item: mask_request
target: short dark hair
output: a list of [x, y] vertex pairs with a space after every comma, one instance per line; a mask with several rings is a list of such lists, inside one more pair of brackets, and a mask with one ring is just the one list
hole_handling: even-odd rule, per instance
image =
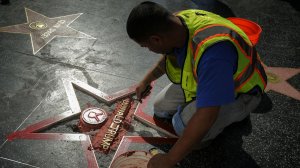
[[170, 18], [172, 14], [166, 9], [160, 5], [156, 3], [148, 1], [145, 1], [133, 8], [128, 18], [126, 29], [127, 27], [127, 32], [130, 38], [140, 42], [145, 40], [151, 35], [164, 32], [169, 28], [171, 23]]

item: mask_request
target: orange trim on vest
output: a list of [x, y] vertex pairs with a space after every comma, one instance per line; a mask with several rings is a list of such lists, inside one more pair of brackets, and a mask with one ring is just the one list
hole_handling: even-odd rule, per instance
[[251, 56], [248, 56], [247, 54], [237, 41], [237, 40], [228, 34], [217, 34], [213, 36], [211, 36], [202, 41], [200, 41], [202, 42], [198, 44], [197, 47], [196, 51], [194, 55], [194, 59], [195, 61], [198, 54], [200, 48], [202, 44], [209, 40], [215, 37], [223, 36], [227, 36], [228, 37], [237, 45], [241, 52], [245, 55], [248, 60], [249, 58], [250, 63], [252, 63], [252, 61]]
[[[250, 62], [241, 72], [234, 80], [237, 81], [242, 77], [249, 67], [250, 66], [252, 66], [252, 57], [247, 55], [245, 51], [242, 49], [240, 45], [235, 38], [234, 38], [228, 34], [217, 34], [213, 36], [211, 36], [202, 41], [197, 45], [197, 49], [194, 55], [194, 60], [195, 62], [197, 55], [198, 57], [199, 50], [204, 43], [210, 39], [215, 38], [213, 37], [226, 36], [228, 37], [237, 45], [241, 52], [243, 52], [243, 53], [249, 61]], [[247, 83], [246, 82], [250, 80], [254, 73], [254, 70], [248, 78], [248, 79], [241, 84], [236, 90], [238, 90], [243, 86]], [[193, 72], [194, 76], [197, 77], [197, 75], [196, 71], [196, 67], [194, 65], [193, 70]], [[253, 52], [251, 49], [251, 54], [252, 56]], [[259, 72], [260, 77], [262, 77], [260, 73]], [[197, 81], [199, 79], [195, 78]]]
[[[197, 45], [196, 50], [196, 52], [192, 44], [190, 46], [191, 50], [194, 54], [193, 60], [194, 58], [193, 67], [193, 73], [194, 77], [197, 81], [198, 82], [197, 74], [195, 64], [196, 59], [199, 53], [199, 51], [202, 45], [209, 40], [216, 37], [225, 36], [229, 37], [236, 45], [243, 54], [249, 61], [249, 63], [234, 80], [236, 81], [240, 80], [249, 67], [250, 65], [251, 67], [253, 62], [252, 56], [253, 58], [253, 50], [249, 51], [251, 52], [250, 55], [247, 54], [245, 50], [241, 47], [240, 43], [233, 37], [229, 34], [227, 33], [224, 33], [220, 34], [216, 34], [212, 36], [210, 36], [203, 40]], [[265, 88], [266, 84], [266, 83], [259, 70], [255, 66], [254, 70], [248, 78], [243, 83], [239, 85], [239, 87], [235, 89], [237, 91], [241, 89], [252, 77], [253, 76], [255, 71], [258, 72], [259, 75]], [[225, 25], [217, 24], [213, 24], [200, 29], [196, 31], [195, 30], [194, 36], [198, 34], [200, 32], [206, 29], [216, 26], [221, 26], [226, 27], [233, 31], [236, 31], [231, 28]], [[254, 47], [245, 42], [245, 43], [251, 48]]]
[[[226, 25], [218, 24], [213, 24], [202, 28], [195, 31], [193, 36], [194, 36], [199, 33], [199, 32], [204, 30], [205, 29], [212, 27], [218, 26], [225, 27], [235, 32], [237, 32], [235, 30], [230, 27]], [[251, 48], [253, 46], [250, 45], [245, 41]], [[247, 55], [246, 53], [245, 55]]]
[[227, 26], [220, 24], [211, 24], [213, 25], [209, 25], [200, 29], [199, 29], [194, 32], [194, 36], [197, 34], [201, 31], [208, 28], [216, 26], [221, 26], [226, 27], [230, 29], [232, 29]]
[[197, 75], [196, 68], [193, 68], [193, 75], [197, 83], [198, 83], [198, 79]]
[[254, 74], [254, 70], [251, 75], [250, 74], [250, 78], [249, 76], [246, 81], [245, 81], [237, 88], [234, 89], [238, 92], [238, 90], [239, 90], [251, 79]]
[[237, 81], [235, 80], [240, 80], [240, 79], [244, 74], [249, 67], [250, 66], [252, 65], [250, 64], [248, 64], [241, 72], [236, 78], [236, 79], [233, 80]]
[[[248, 68], [252, 63], [252, 57], [247, 55], [245, 51], [242, 49], [240, 45], [235, 38], [234, 38], [228, 34], [217, 34], [213, 36], [211, 36], [202, 41], [197, 46], [196, 53], [195, 51], [194, 58], [194, 62], [196, 61], [196, 57], [198, 56], [199, 49], [201, 48], [201, 44], [202, 45], [207, 41], [215, 37], [223, 36], [227, 36], [228, 37], [237, 45], [240, 50], [246, 57], [250, 62], [242, 71], [239, 75], [235, 80], [239, 80]], [[196, 70], [197, 69], [193, 63], [193, 71], [194, 77], [196, 77], [195, 79], [198, 81]], [[191, 44], [192, 51], [194, 51], [193, 47], [192, 46]]]

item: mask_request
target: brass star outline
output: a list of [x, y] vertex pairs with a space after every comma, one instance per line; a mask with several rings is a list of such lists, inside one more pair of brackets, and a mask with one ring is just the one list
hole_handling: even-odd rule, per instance
[[265, 65], [263, 65], [265, 69], [268, 79], [268, 83], [266, 88], [265, 90], [266, 92], [270, 90], [274, 91], [293, 98], [300, 101], [300, 92], [295, 88], [288, 83], [287, 80], [300, 73], [300, 68], [296, 68], [276, 67], [269, 67]]
[[[92, 143], [91, 140], [90, 135], [82, 133], [41, 133], [41, 131], [46, 129], [62, 121], [64, 121], [76, 116], [80, 115], [81, 109], [76, 95], [75, 90], [80, 90], [93, 97], [100, 100], [104, 103], [109, 104], [113, 103], [128, 96], [134, 95], [135, 91], [136, 85], [131, 86], [125, 89], [118, 91], [114, 93], [110, 94], [105, 93], [85, 83], [78, 80], [71, 78], [73, 79], [62, 79], [69, 102], [69, 105], [71, 109], [62, 113], [49, 118], [45, 119], [34, 124], [28, 126], [21, 130], [17, 130], [6, 137], [10, 141], [17, 139], [22, 139], [45, 140], [68, 141], [75, 141], [80, 142], [83, 148], [84, 154], [87, 160], [88, 164], [87, 168], [99, 168], [96, 156], [95, 155], [94, 150], [91, 150]], [[5, 141], [0, 147], [4, 145], [7, 142]], [[136, 110], [140, 108], [134, 109]]]
[[[12, 141], [16, 139], [48, 140], [65, 141], [74, 141], [81, 142], [85, 157], [88, 163], [88, 168], [99, 168], [96, 156], [94, 150], [91, 150], [92, 143], [91, 140], [90, 135], [82, 133], [41, 133], [41, 131], [46, 129], [58, 123], [69, 119], [80, 114], [82, 110], [81, 109], [76, 95], [75, 90], [79, 90], [97, 99], [106, 104], [110, 104], [115, 102], [128, 96], [132, 96], [135, 92], [137, 85], [133, 85], [129, 87], [119, 91], [109, 94], [103, 92], [83, 82], [73, 78], [69, 79], [62, 79], [63, 84], [66, 92], [69, 103], [70, 110], [66, 111], [62, 113], [49, 118], [45, 119], [34, 124], [30, 125], [25, 128], [21, 130], [17, 130], [9, 135], [7, 136], [7, 140]], [[137, 105], [134, 109], [134, 117], [138, 120], [155, 129], [174, 138], [149, 137], [145, 139], [149, 139], [149, 142], [157, 141], [157, 139], [163, 139], [163, 143], [167, 143], [171, 142], [174, 143], [177, 138], [174, 133], [175, 132], [170, 130], [165, 124], [158, 121], [153, 120], [151, 116], [142, 112], [148, 102], [149, 96], [147, 96], [145, 100]], [[144, 137], [138, 137], [136, 138], [144, 140]], [[6, 142], [6, 140], [0, 147], [1, 148]], [[119, 152], [121, 141], [120, 143], [118, 149]], [[123, 136], [122, 140], [123, 139], [128, 136]], [[150, 85], [154, 86], [154, 82]]]
[[51, 18], [50, 18], [32, 10], [25, 7], [25, 12], [27, 20], [27, 23], [20, 24], [9, 26], [4, 27], [0, 27], [0, 32], [14, 33], [29, 34], [31, 38], [31, 42], [33, 50], [34, 55], [42, 49], [46, 45], [53, 40], [56, 36], [63, 37], [72, 37], [79, 38], [96, 39], [96, 38], [74, 29], [68, 26], [80, 16], [84, 13], [80, 13]]

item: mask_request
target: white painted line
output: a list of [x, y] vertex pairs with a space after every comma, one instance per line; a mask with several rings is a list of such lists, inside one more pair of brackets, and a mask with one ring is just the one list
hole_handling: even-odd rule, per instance
[[[94, 158], [92, 159], [94, 159], [97, 166], [99, 168], [98, 161], [97, 163], [97, 158], [96, 158], [94, 150], [92, 149], [91, 151], [93, 155]], [[90, 140], [90, 136], [87, 135], [87, 139], [92, 146], [91, 138]]]
[[18, 161], [6, 158], [2, 157], [0, 157], [2, 159], [10, 161], [24, 165], [36, 168], [41, 168], [36, 166], [35, 166], [25, 163]]
[[[14, 131], [14, 132], [18, 130], [24, 123], [33, 113], [34, 111], [35, 113], [35, 110], [39, 107], [46, 97], [44, 99], [40, 101], [40, 102], [32, 111], [25, 119]], [[4, 146], [7, 141], [7, 138], [6, 140], [0, 147], [0, 149]]]

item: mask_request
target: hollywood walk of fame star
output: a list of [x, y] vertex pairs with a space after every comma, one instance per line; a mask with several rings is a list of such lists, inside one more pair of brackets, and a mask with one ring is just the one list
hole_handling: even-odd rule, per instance
[[57, 17], [49, 18], [41, 14], [27, 8], [25, 8], [25, 11], [27, 19], [27, 23], [3, 27], [0, 27], [0, 32], [30, 34], [33, 50], [33, 54], [35, 54], [47, 44], [57, 36], [64, 37], [71, 37], [80, 38], [95, 39], [95, 38], [82, 32], [76, 30], [68, 26], [72, 23], [72, 22], [78, 18], [82, 13], [75, 14]]
[[300, 73], [300, 68], [295, 68], [275, 67], [269, 67], [265, 65], [264, 66], [267, 75], [268, 81], [268, 82], [267, 86], [265, 90], [267, 91], [271, 90], [285, 95], [293, 98], [300, 101], [300, 92], [295, 88], [286, 81], [299, 73]]
[[[116, 92], [112, 94], [107, 94], [83, 82], [79, 81], [75, 79], [70, 80], [66, 79], [63, 79], [63, 82], [65, 89], [70, 105], [71, 110], [66, 111], [57, 115], [43, 120], [34, 124], [30, 125], [25, 128], [21, 130], [17, 130], [6, 137], [8, 141], [12, 141], [16, 139], [46, 140], [66, 141], [73, 142], [81, 142], [85, 157], [87, 160], [87, 168], [99, 168], [97, 160], [95, 156], [95, 150], [91, 150], [94, 143], [90, 140], [92, 136], [89, 136], [94, 132], [86, 133], [61, 133], [50, 132], [41, 132], [54, 125], [72, 118], [75, 116], [80, 115], [82, 111], [80, 107], [79, 102], [76, 95], [75, 90], [80, 90], [97, 99], [102, 101], [104, 103], [109, 104], [133, 95], [135, 92], [136, 85], [131, 86], [127, 88]], [[125, 135], [125, 129], [117, 127], [119, 132], [117, 135], [121, 137]], [[128, 112], [127, 120], [132, 117]], [[113, 141], [121, 141], [122, 138], [118, 138]], [[1, 148], [7, 141], [5, 141], [0, 147]], [[129, 110], [136, 110], [133, 108]], [[93, 118], [95, 116], [89, 116]], [[99, 134], [104, 132], [98, 132]], [[25, 120], [29, 117], [28, 116]], [[123, 132], [120, 131], [123, 130]]]

